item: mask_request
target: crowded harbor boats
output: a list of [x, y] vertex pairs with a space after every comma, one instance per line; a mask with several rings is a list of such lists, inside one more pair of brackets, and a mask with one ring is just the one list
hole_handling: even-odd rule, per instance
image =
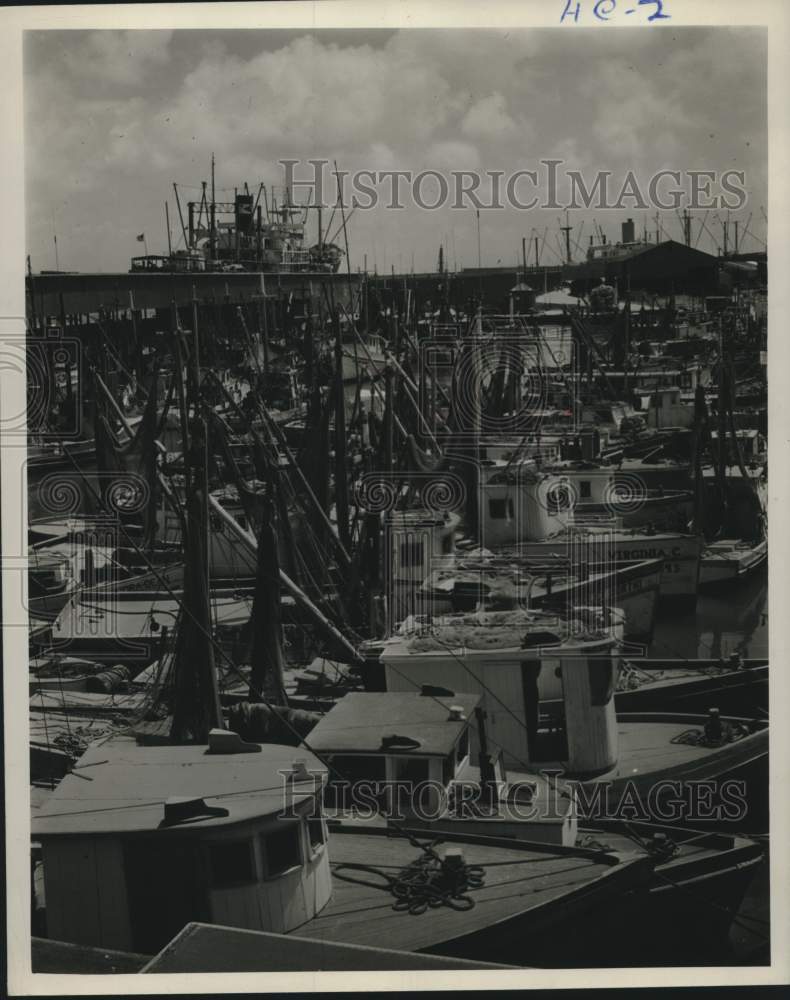
[[[688, 964], [748, 962], [731, 943], [743, 899], [768, 862], [768, 649], [749, 642], [766, 625], [767, 479], [764, 285], [755, 274], [726, 288], [648, 289], [561, 277], [537, 295], [526, 263], [504, 295], [493, 284], [466, 285], [441, 267], [430, 282], [339, 268], [346, 255], [323, 230], [309, 251], [292, 203], [263, 205], [246, 187], [227, 205], [209, 201], [205, 184], [201, 200], [188, 202], [187, 252], [133, 258], [130, 275], [190, 272], [192, 293], [155, 309], [98, 306], [90, 315], [45, 314], [30, 274], [29, 343], [45, 351], [53, 324], [81, 343], [79, 354], [59, 353], [46, 414], [29, 432], [28, 561], [32, 921], [35, 959], [74, 972], [116, 951], [124, 969], [159, 961], [187, 927], [211, 925], [301, 942], [305, 963], [327, 961], [339, 947], [348, 968], [405, 967], [416, 961], [557, 967], [634, 964], [674, 964], [691, 936]], [[205, 293], [200, 281], [243, 273], [261, 275], [258, 293], [239, 300]], [[767, 926], [751, 916], [750, 938], [767, 941]], [[214, 231], [219, 213], [236, 221]]]

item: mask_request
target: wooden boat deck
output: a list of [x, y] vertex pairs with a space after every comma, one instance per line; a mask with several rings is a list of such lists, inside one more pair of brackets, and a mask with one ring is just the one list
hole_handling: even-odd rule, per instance
[[[653, 862], [635, 856], [628, 860], [600, 853], [568, 850], [563, 852], [536, 844], [517, 847], [502, 840], [462, 838], [465, 863], [486, 866], [484, 886], [468, 892], [476, 906], [463, 912], [443, 905], [418, 915], [392, 910], [395, 899], [386, 887], [386, 878], [369, 871], [342, 870], [342, 864], [364, 864], [390, 876], [419, 857], [420, 850], [402, 837], [383, 839], [368, 829], [364, 834], [333, 830], [329, 845], [334, 890], [329, 905], [315, 918], [296, 932], [301, 936], [331, 941], [415, 951], [425, 950], [464, 938], [491, 927], [518, 920], [518, 938], [528, 929], [548, 927], [558, 916], [567, 917], [569, 907], [580, 906], [587, 896], [595, 895], [597, 902], [609, 889], [614, 894], [649, 877]], [[383, 886], [365, 885], [343, 880], [342, 875]]]
[[677, 715], [640, 717], [635, 715], [618, 721], [619, 761], [616, 777], [630, 777], [665, 769], [680, 767], [698, 763], [703, 765], [710, 758], [730, 750], [735, 751], [740, 748], [746, 753], [751, 743], [763, 745], [767, 732], [756, 732], [718, 748], [673, 741], [689, 730], [700, 730], [704, 725], [704, 718], [696, 715]]

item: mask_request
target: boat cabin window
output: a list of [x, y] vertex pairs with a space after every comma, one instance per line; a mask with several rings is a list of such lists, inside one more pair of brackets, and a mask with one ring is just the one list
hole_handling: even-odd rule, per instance
[[546, 493], [546, 509], [549, 514], [557, 514], [571, 507], [571, 497], [570, 492], [566, 484], [561, 483], [552, 486]]
[[512, 497], [504, 498], [489, 498], [489, 512], [491, 519], [512, 519], [514, 515], [514, 506]]
[[264, 878], [273, 878], [281, 875], [292, 868], [301, 865], [300, 826], [298, 822], [288, 822], [280, 825], [273, 831], [261, 836], [261, 844], [264, 862]]
[[307, 827], [309, 842], [312, 851], [314, 852], [325, 843], [326, 838], [326, 834], [323, 820], [319, 817], [308, 817], [307, 822]]
[[331, 768], [331, 781], [352, 781], [364, 779], [385, 780], [385, 759], [383, 755], [332, 755], [327, 758]]
[[427, 759], [422, 758], [397, 757], [393, 759], [393, 776], [395, 781], [411, 782], [413, 784], [429, 781], [429, 763]]
[[580, 483], [580, 497], [583, 499], [589, 499], [591, 496], [591, 482], [583, 480]]
[[208, 850], [211, 875], [211, 883], [214, 888], [225, 888], [247, 884], [256, 881], [255, 868], [252, 847], [252, 842], [248, 839], [210, 844]]
[[324, 793], [324, 802], [328, 808], [339, 809], [347, 808], [353, 803], [356, 793], [353, 788], [363, 783], [367, 786], [376, 786], [373, 790], [377, 795], [377, 789], [383, 787], [386, 778], [385, 755], [361, 755], [330, 755], [327, 759], [330, 769], [330, 779]]
[[589, 680], [592, 704], [598, 706], [605, 706], [612, 697], [615, 683], [613, 662], [611, 658], [593, 658], [588, 661]]
[[422, 541], [410, 540], [401, 544], [400, 549], [400, 563], [402, 567], [411, 567], [423, 565], [423, 554], [424, 550]]

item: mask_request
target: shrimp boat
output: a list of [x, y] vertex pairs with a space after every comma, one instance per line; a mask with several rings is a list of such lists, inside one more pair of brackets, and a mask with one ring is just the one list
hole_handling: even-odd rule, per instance
[[475, 610], [478, 605], [483, 609], [550, 608], [569, 611], [575, 605], [590, 605], [593, 597], [607, 595], [612, 605], [621, 609], [624, 617], [624, 637], [631, 642], [650, 641], [659, 597], [663, 560], [655, 559], [606, 567], [572, 566], [571, 562], [559, 559], [533, 563], [501, 555], [466, 553], [455, 560], [455, 566], [435, 570], [425, 581], [421, 590], [425, 613], [442, 615], [450, 612]]
[[689, 489], [669, 489], [664, 485], [650, 486], [638, 472], [629, 475], [615, 466], [598, 464], [591, 462], [567, 460], [543, 467], [543, 471], [556, 474], [564, 486], [569, 490], [575, 516], [585, 518], [616, 514], [624, 527], [637, 527], [649, 524], [654, 528], [673, 530], [684, 529], [693, 514], [693, 492]]
[[[579, 824], [573, 789], [539, 774], [510, 784], [502, 764], [500, 748], [487, 742], [480, 697], [426, 686], [420, 692], [350, 693], [324, 716], [310, 735], [311, 744], [331, 765], [376, 789], [380, 801], [386, 799], [390, 816], [399, 812], [420, 829], [507, 837], [513, 840], [609, 849], [615, 843], [622, 851], [635, 850], [653, 858], [656, 868], [650, 881], [625, 892], [625, 914], [612, 914], [619, 933], [596, 934], [586, 940], [585, 961], [595, 965], [621, 963], [623, 940], [629, 941], [629, 960], [635, 964], [666, 964], [668, 953], [677, 962], [678, 947], [689, 935], [695, 942], [694, 962], [699, 960], [700, 937], [711, 953], [720, 955], [733, 917], [763, 857], [763, 846], [745, 837], [695, 831], [683, 827], [613, 820], [595, 825]], [[324, 794], [327, 809], [352, 818], [356, 807], [347, 783], [333, 779], [331, 770]], [[470, 751], [472, 728], [476, 731], [482, 750], [476, 766]], [[561, 961], [561, 950], [547, 942], [543, 962]], [[642, 926], [647, 917], [653, 930], [645, 939], [632, 928]], [[368, 811], [356, 819], [361, 828], [377, 820]], [[656, 909], [668, 917], [655, 921]]]
[[627, 528], [591, 523], [571, 526], [541, 541], [523, 541], [505, 548], [528, 560], [545, 560], [551, 558], [573, 558], [580, 563], [594, 567], [598, 565], [619, 565], [656, 559], [664, 560], [660, 576], [659, 605], [664, 608], [692, 610], [696, 607], [703, 541], [696, 534], [684, 532], [654, 531], [648, 528]]
[[[544, 563], [552, 559], [567, 559], [575, 566], [614, 566], [653, 559], [663, 559], [659, 595], [663, 604], [694, 609], [696, 605], [702, 543], [697, 534], [676, 530], [659, 530], [650, 525], [630, 527], [623, 524], [623, 517], [632, 507], [639, 511], [645, 496], [641, 486], [631, 496], [612, 468], [601, 489], [609, 512], [604, 516], [577, 511], [577, 488], [566, 476], [544, 471], [533, 463], [524, 463], [514, 473], [505, 462], [501, 467], [486, 468], [479, 492], [479, 519], [482, 544], [497, 555], [515, 555], [524, 560]], [[591, 481], [579, 480], [578, 493], [584, 492], [584, 482], [592, 495]]]
[[738, 539], [721, 539], [707, 545], [703, 551], [701, 559], [699, 589], [708, 591], [722, 588], [746, 579], [765, 565], [768, 557], [768, 542], [766, 537], [754, 542]]
[[[178, 617], [184, 592], [184, 568], [176, 566], [144, 574], [129, 580], [79, 591], [67, 602], [51, 627], [51, 641], [54, 649], [64, 654], [136, 666], [140, 669], [154, 660], [161, 650], [164, 630], [172, 631]], [[215, 628], [240, 628], [249, 620], [252, 604], [252, 594], [244, 586], [212, 587], [211, 595]]]
[[[447, 833], [425, 845], [411, 831], [393, 838], [392, 832], [325, 823], [320, 802], [327, 771], [316, 755], [289, 747], [243, 743], [228, 730], [211, 730], [207, 744], [142, 746], [131, 736], [114, 738], [90, 748], [33, 819], [33, 836], [41, 851], [48, 936], [58, 941], [153, 955], [189, 922], [198, 921], [299, 936], [325, 942], [374, 945], [384, 940], [393, 949], [520, 964], [541, 959], [529, 943], [536, 934], [578, 925], [601, 904], [610, 903], [651, 875], [652, 857]], [[435, 881], [449, 901], [438, 909], [418, 895], [392, 895], [419, 870]], [[387, 873], [371, 884], [370, 871]]]
[[[680, 814], [691, 824], [763, 831], [766, 827], [768, 728], [766, 720], [721, 716], [714, 706], [707, 715], [671, 713], [616, 713], [614, 696], [620, 657], [618, 634], [611, 617], [592, 610], [577, 609], [577, 620], [551, 621], [519, 612], [469, 616], [423, 624], [419, 634], [395, 636], [384, 643], [380, 656], [384, 664], [386, 689], [399, 691], [427, 683], [482, 694], [492, 741], [503, 747], [504, 762], [512, 773], [553, 769], [578, 783], [581, 814], [593, 818], [613, 814], [626, 796], [635, 795], [638, 817], [666, 822]], [[703, 809], [693, 800], [701, 781], [710, 786], [710, 799]], [[670, 788], [686, 798], [681, 805], [669, 804]]]
[[702, 552], [700, 571], [700, 588], [709, 591], [723, 589], [746, 579], [766, 566], [768, 555], [767, 520], [765, 486], [758, 481], [750, 484], [752, 496], [743, 488], [743, 481], [736, 477], [727, 477], [728, 491], [734, 508], [733, 515], [726, 520], [722, 532], [725, 536], [708, 543]]

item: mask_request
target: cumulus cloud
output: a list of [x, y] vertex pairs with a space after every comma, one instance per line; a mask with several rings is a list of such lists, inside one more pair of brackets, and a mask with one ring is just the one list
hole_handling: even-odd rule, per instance
[[133, 30], [121, 32], [110, 31], [76, 32], [63, 33], [63, 60], [66, 70], [76, 79], [82, 79], [106, 87], [110, 85], [136, 86], [143, 82], [147, 73], [153, 68], [167, 64], [172, 31], [166, 30]]
[[517, 125], [508, 112], [505, 97], [498, 91], [473, 104], [462, 118], [460, 127], [462, 132], [471, 138], [484, 140], [499, 139], [510, 139], [517, 131]]
[[[279, 159], [337, 159], [341, 169], [414, 170], [482, 169], [512, 171], [532, 168], [541, 157], [565, 157], [570, 167], [590, 172], [606, 168], [645, 176], [659, 168], [745, 168], [765, 199], [765, 38], [759, 30], [683, 29], [646, 38], [647, 32], [573, 32], [547, 29], [513, 32], [452, 30], [367, 33], [362, 41], [329, 33], [245, 32], [242, 44], [237, 33], [147, 32], [45, 32], [27, 38], [25, 74], [28, 248], [37, 266], [48, 266], [54, 223], [65, 267], [126, 269], [136, 233], [145, 230], [164, 242], [163, 204], [176, 180], [187, 199], [197, 192], [215, 152], [220, 186], [284, 183]], [[459, 257], [475, 263], [476, 234], [468, 213], [384, 212], [356, 212], [351, 229], [354, 263], [374, 254], [408, 262], [416, 246], [416, 267], [433, 267], [440, 233], [455, 234]], [[495, 259], [518, 259], [521, 238], [532, 227], [556, 226], [556, 216], [510, 212], [485, 220], [484, 244]]]

